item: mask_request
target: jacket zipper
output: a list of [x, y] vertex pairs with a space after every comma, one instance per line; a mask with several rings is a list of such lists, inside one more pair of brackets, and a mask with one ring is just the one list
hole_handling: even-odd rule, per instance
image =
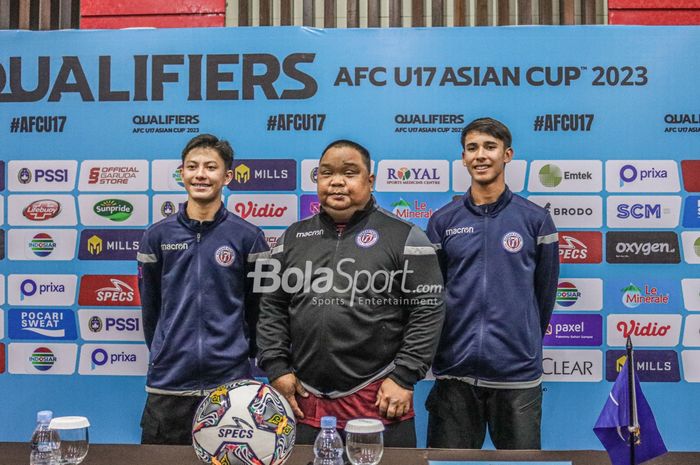
[[[482, 290], [481, 294], [482, 310], [480, 313], [479, 332], [479, 349], [478, 353], [477, 364], [481, 364], [483, 348], [484, 332], [484, 323], [487, 301], [486, 297], [487, 293], [488, 249], [488, 207], [485, 207], [483, 211], [484, 225], [483, 243], [484, 257], [482, 276]], [[479, 379], [475, 378], [475, 385], [479, 386]], [[481, 372], [481, 367], [478, 367], [477, 372]]]
[[[199, 389], [203, 390], [202, 375], [202, 331], [203, 317], [202, 313], [203, 309], [202, 304], [202, 293], [198, 292], [198, 327], [197, 343], [198, 347], [198, 355], [197, 359], [198, 369]], [[201, 232], [197, 232], [196, 237], [196, 241], [197, 251], [196, 255], [197, 265], [197, 282], [200, 289], [202, 288], [201, 277], [201, 256], [200, 250]]]

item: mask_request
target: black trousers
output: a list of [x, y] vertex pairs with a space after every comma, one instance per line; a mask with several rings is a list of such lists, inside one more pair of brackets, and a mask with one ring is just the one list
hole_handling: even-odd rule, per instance
[[487, 427], [494, 446], [498, 449], [541, 449], [541, 427], [542, 395], [541, 386], [525, 389], [498, 389], [477, 387], [458, 380], [444, 379], [437, 380], [426, 401], [426, 408], [429, 413], [427, 446], [434, 448], [449, 448], [482, 449]]
[[[384, 444], [385, 447], [397, 447], [416, 448], [415, 420], [413, 419], [402, 421], [385, 425], [385, 430], [383, 434]], [[295, 444], [300, 444], [313, 445], [320, 429], [304, 424], [297, 424]], [[344, 440], [344, 430], [339, 431]]]
[[186, 396], [164, 395], [149, 393], [145, 405], [141, 421], [142, 433], [141, 444], [192, 445], [192, 427], [194, 416], [199, 405], [204, 398], [203, 396]]

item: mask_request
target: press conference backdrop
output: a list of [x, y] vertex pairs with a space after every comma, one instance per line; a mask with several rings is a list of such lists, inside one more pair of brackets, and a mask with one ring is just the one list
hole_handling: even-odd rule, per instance
[[[562, 268], [557, 305], [545, 340], [543, 446], [549, 449], [601, 448], [591, 429], [622, 363], [625, 337], [631, 334], [638, 349], [636, 367], [670, 450], [696, 450], [698, 436], [700, 364], [700, 92], [700, 30], [696, 28], [532, 27], [392, 30], [325, 30], [298, 28], [29, 32], [0, 32], [0, 205], [1, 239], [0, 308], [0, 441], [21, 441], [29, 438], [36, 409], [51, 408], [58, 415], [88, 415], [95, 442], [138, 442], [148, 353], [143, 341], [134, 259], [143, 228], [175, 212], [185, 195], [178, 172], [180, 150], [190, 137], [206, 132], [229, 138], [236, 150], [235, 179], [225, 191], [225, 205], [232, 211], [264, 229], [272, 246], [287, 225], [318, 211], [314, 170], [322, 148], [331, 140], [348, 137], [368, 146], [374, 158], [375, 194], [380, 205], [423, 227], [434, 211], [464, 192], [470, 181], [460, 162], [459, 130], [473, 118], [489, 115], [508, 123], [514, 135], [515, 160], [506, 169], [510, 189], [549, 209], [559, 229]], [[426, 418], [423, 405], [431, 381], [423, 381], [415, 394], [422, 445]]]

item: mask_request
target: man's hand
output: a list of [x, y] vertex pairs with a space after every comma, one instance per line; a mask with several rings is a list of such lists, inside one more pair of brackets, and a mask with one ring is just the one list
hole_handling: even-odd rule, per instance
[[413, 391], [403, 388], [391, 379], [386, 378], [381, 385], [377, 395], [377, 399], [374, 406], [379, 408], [379, 412], [381, 416], [390, 419], [400, 418], [410, 410], [412, 403]]
[[296, 401], [295, 394], [298, 394], [303, 397], [308, 397], [308, 394], [294, 373], [288, 373], [274, 380], [271, 384], [274, 388], [286, 398], [292, 408], [294, 415], [298, 418], [304, 418], [304, 414], [299, 407]]

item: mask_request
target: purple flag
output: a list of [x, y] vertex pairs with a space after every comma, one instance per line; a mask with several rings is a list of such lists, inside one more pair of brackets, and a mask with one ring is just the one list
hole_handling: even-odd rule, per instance
[[[609, 454], [612, 465], [630, 465], [630, 451], [628, 426], [630, 425], [629, 386], [628, 363], [626, 362], [618, 375], [607, 401], [593, 429], [595, 433]], [[652, 411], [642, 392], [636, 371], [634, 375], [637, 416], [639, 427], [638, 441], [635, 446], [635, 465], [637, 465], [666, 453], [667, 449], [658, 430]]]

